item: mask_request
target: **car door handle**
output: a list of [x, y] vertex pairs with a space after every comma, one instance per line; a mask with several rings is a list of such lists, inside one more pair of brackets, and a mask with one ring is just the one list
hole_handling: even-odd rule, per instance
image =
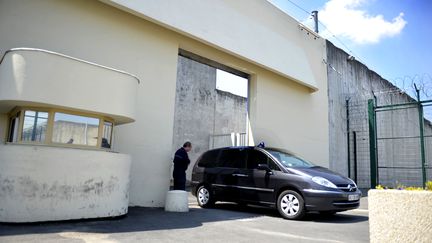
[[248, 175], [244, 174], [235, 173], [233, 174], [232, 175], [232, 176], [237, 177], [248, 177]]

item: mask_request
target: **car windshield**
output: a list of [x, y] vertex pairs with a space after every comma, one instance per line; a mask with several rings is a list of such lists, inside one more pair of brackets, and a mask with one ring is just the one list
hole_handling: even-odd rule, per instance
[[269, 153], [275, 157], [280, 163], [286, 167], [293, 168], [307, 168], [314, 167], [315, 165], [305, 160], [300, 158], [293, 155], [287, 151], [285, 151], [277, 149], [266, 149]]

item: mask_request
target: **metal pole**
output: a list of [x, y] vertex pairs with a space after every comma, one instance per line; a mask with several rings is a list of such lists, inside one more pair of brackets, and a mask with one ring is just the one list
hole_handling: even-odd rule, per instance
[[347, 141], [347, 157], [348, 177], [351, 177], [351, 171], [350, 154], [350, 135], [349, 118], [349, 99], [347, 99], [346, 102], [346, 123]]
[[422, 182], [423, 188], [425, 187], [426, 183], [426, 178], [425, 159], [426, 161], [425, 154], [425, 150], [424, 131], [424, 124], [423, 109], [422, 104], [420, 100], [420, 91], [414, 83], [417, 95], [418, 107], [419, 119], [420, 139], [421, 158], [422, 178]]
[[370, 170], [371, 188], [375, 188], [377, 184], [377, 171], [376, 150], [376, 144], [375, 133], [376, 125], [375, 121], [374, 100], [369, 98], [368, 103], [368, 112], [369, 130], [370, 160]]
[[353, 131], [353, 153], [354, 159], [353, 157], [354, 161], [354, 180], [357, 184], [358, 183], [357, 178], [358, 180], [357, 175], [357, 140], [356, 133], [357, 132]]
[[312, 11], [312, 13], [311, 13], [313, 17], [314, 21], [314, 31], [317, 33], [319, 33], [318, 20], [318, 11], [314, 10], [316, 11]]
[[31, 141], [36, 141], [37, 126], [38, 122], [38, 113], [40, 112], [36, 111], [35, 113], [34, 120], [33, 128], [32, 130]]
[[373, 109], [374, 121], [374, 129], [375, 147], [375, 151], [376, 177], [376, 185], [378, 185], [380, 184], [379, 167], [379, 158], [378, 154], [379, 150], [378, 145], [378, 136], [377, 132], [378, 128], [377, 123], [377, 110], [376, 108], [378, 104], [378, 100], [376, 95], [374, 94], [373, 93], [374, 99], [374, 105]]
[[84, 144], [87, 145], [88, 145], [87, 142], [87, 135], [88, 125], [87, 120], [85, 124], [84, 137]]

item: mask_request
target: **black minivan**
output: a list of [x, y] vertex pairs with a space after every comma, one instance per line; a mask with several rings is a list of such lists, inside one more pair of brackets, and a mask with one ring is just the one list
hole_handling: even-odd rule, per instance
[[350, 179], [327, 169], [313, 164], [283, 149], [255, 147], [229, 147], [207, 151], [199, 158], [194, 166], [192, 176], [192, 192], [201, 207], [211, 207], [217, 201], [236, 202], [242, 204], [256, 204], [276, 207], [281, 215], [287, 219], [299, 219], [304, 216], [307, 211], [317, 211], [324, 214], [331, 214], [359, 207], [361, 193], [356, 184]]

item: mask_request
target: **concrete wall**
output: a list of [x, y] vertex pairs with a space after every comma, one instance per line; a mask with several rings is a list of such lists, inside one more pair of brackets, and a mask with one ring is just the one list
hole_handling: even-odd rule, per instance
[[368, 194], [369, 220], [370, 238], [370, 242], [374, 243], [389, 242], [432, 242], [432, 212], [430, 209], [432, 206], [432, 191], [417, 191], [395, 190], [370, 190]]
[[[257, 144], [261, 141], [265, 142], [267, 146], [286, 148], [314, 163], [321, 166], [328, 167], [329, 165], [328, 160], [329, 156], [328, 151], [328, 117], [327, 92], [318, 92], [308, 95], [303, 95], [307, 92], [306, 88], [295, 83], [288, 83], [281, 77], [269, 72], [264, 72], [251, 80], [250, 85], [249, 115], [250, 119], [252, 140]], [[322, 81], [322, 85], [326, 84], [325, 77]]]
[[107, 3], [141, 17], [155, 22], [163, 26], [205, 43], [220, 50], [230, 53], [239, 58], [255, 64], [278, 74], [307, 86], [314, 90], [326, 88], [320, 84], [321, 77], [316, 75], [315, 63], [320, 63], [322, 59], [319, 55], [318, 59], [312, 60], [309, 51], [315, 47], [307, 42], [303, 42], [305, 35], [314, 36], [314, 32], [308, 32], [301, 28], [296, 20], [274, 6], [269, 1], [255, 0], [211, 0], [207, 1], [195, 0], [165, 0], [161, 1], [143, 0], [139, 1], [121, 0], [102, 0]]
[[[0, 50], [23, 46], [47, 49], [130, 72], [137, 75], [142, 82], [137, 89], [136, 123], [115, 127], [114, 150], [131, 155], [132, 159], [130, 195], [130, 204], [144, 206], [163, 206], [171, 175], [174, 116], [178, 51], [182, 49], [207, 58], [251, 75], [249, 102], [250, 141], [265, 141], [270, 146], [285, 147], [320, 165], [328, 166], [328, 108], [326, 67], [322, 61], [325, 57], [325, 42], [308, 35], [278, 10], [274, 10], [276, 15], [271, 15], [271, 21], [288, 40], [292, 37], [293, 43], [304, 52], [310, 69], [309, 74], [313, 76], [319, 88], [317, 92], [311, 93], [309, 88], [295, 81], [231, 54], [165, 28], [100, 2], [79, 0], [75, 1], [48, 0], [40, 1], [14, 1], [0, 0], [0, 33], [9, 33], [0, 35]], [[269, 35], [265, 41], [266, 45], [275, 46], [277, 35]], [[255, 13], [258, 22], [267, 22], [266, 17]], [[297, 59], [296, 52], [286, 54], [293, 60]], [[255, 33], [254, 24], [248, 27], [251, 33]], [[271, 24], [258, 28], [273, 28]], [[271, 57], [276, 59], [283, 55], [277, 54]], [[260, 51], [256, 45], [255, 52]]]
[[[365, 188], [370, 187], [370, 159], [368, 113], [367, 103], [369, 99], [373, 99], [375, 93], [379, 105], [383, 105], [413, 102], [413, 99], [363, 64], [357, 61], [348, 61], [348, 54], [327, 41], [328, 80], [330, 137], [330, 168], [344, 175], [348, 175], [348, 158], [346, 100], [349, 99], [349, 119], [351, 178], [354, 178], [354, 150], [353, 131], [357, 135], [358, 186]], [[419, 138], [412, 139], [384, 140], [378, 140], [378, 160], [379, 166], [421, 167]], [[416, 109], [377, 112], [377, 120], [378, 138], [383, 138], [407, 136], [419, 136], [418, 113]], [[421, 169], [379, 169], [379, 183], [389, 186], [394, 186], [398, 183], [421, 186], [422, 182]], [[425, 134], [432, 134], [432, 127], [429, 122], [425, 122]], [[430, 140], [425, 148], [432, 152], [432, 144]]]
[[193, 144], [193, 149], [189, 154], [191, 162], [187, 172], [187, 178], [190, 179], [192, 169], [196, 160], [201, 154], [209, 149], [210, 135], [217, 134], [225, 134], [233, 132], [240, 133], [246, 133], [247, 105], [247, 99], [224, 91], [216, 90], [216, 68], [198, 62], [179, 55], [178, 60], [175, 109], [174, 118], [173, 153], [186, 141], [191, 141]]
[[0, 222], [30, 222], [90, 218], [119, 216], [128, 213], [128, 199], [130, 164], [130, 156], [123, 154], [101, 151], [81, 150], [65, 148], [23, 145], [10, 145], [0, 146]]
[[246, 133], [247, 113], [247, 98], [243, 97], [227, 92], [219, 90], [216, 90], [216, 102], [215, 125], [214, 134], [228, 134], [233, 132], [236, 133]]

